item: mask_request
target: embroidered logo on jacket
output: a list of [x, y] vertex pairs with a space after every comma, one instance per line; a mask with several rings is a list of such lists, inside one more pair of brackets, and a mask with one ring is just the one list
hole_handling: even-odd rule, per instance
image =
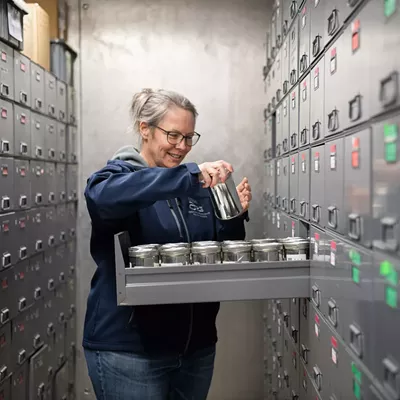
[[189, 214], [190, 214], [197, 217], [206, 218], [210, 215], [210, 212], [204, 210], [203, 206], [200, 204], [195, 200], [191, 198], [189, 198]]

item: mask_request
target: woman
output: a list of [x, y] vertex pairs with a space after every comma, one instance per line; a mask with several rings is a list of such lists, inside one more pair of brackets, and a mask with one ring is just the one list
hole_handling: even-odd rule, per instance
[[194, 163], [181, 164], [201, 136], [195, 132], [196, 108], [186, 98], [174, 92], [144, 90], [134, 96], [131, 111], [134, 127], [142, 141], [140, 154], [132, 145], [119, 150], [103, 169], [93, 174], [88, 180], [85, 195], [88, 210], [92, 221], [91, 254], [97, 265], [88, 299], [83, 342], [89, 373], [97, 398], [102, 400], [149, 399], [159, 400], [174, 399], [206, 400], [212, 377], [217, 337], [215, 323], [219, 307], [218, 303], [139, 306], [133, 307], [117, 306], [113, 235], [122, 231], [129, 231], [132, 245], [155, 243], [212, 240], [245, 239], [244, 223], [251, 198], [251, 190], [246, 178], [237, 187], [245, 213], [236, 219], [222, 222], [215, 218], [207, 188], [225, 181], [228, 173], [233, 171], [232, 165], [224, 161], [208, 162], [198, 165]]

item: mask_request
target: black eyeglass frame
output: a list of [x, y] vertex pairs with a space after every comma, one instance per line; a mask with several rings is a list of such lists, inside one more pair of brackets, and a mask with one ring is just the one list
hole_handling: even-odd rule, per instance
[[[201, 137], [200, 133], [194, 132], [193, 131], [193, 136], [190, 137], [182, 134], [183, 133], [172, 131], [168, 131], [156, 125], [149, 125], [160, 130], [165, 134], [167, 135], [167, 142], [173, 145], [177, 145], [180, 144], [184, 139], [185, 141], [186, 146], [191, 147], [192, 147], [197, 144]], [[177, 142], [172, 144], [169, 140], [169, 136], [170, 134], [181, 135], [181, 139]], [[197, 138], [197, 139], [194, 144], [188, 144], [187, 139], [190, 138], [193, 140], [193, 138]]]

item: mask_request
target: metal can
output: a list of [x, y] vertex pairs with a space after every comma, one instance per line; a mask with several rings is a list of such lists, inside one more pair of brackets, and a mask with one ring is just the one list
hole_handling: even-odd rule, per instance
[[283, 244], [284, 248], [285, 259], [289, 261], [292, 260], [308, 260], [309, 258], [310, 240], [302, 238], [291, 238], [286, 240], [282, 240], [281, 243]]
[[283, 260], [283, 244], [278, 242], [267, 242], [263, 243], [259, 243], [253, 244], [253, 259], [255, 262], [270, 261], [279, 261]]
[[140, 246], [129, 247], [129, 263], [130, 267], [154, 267], [159, 266], [159, 256], [158, 245], [138, 245]]
[[274, 243], [279, 242], [279, 239], [269, 238], [264, 238], [262, 239], [254, 239], [250, 240], [250, 243], [252, 243], [252, 245], [260, 243]]
[[160, 247], [160, 266], [184, 266], [190, 264], [190, 247], [188, 243], [186, 243], [180, 246], [179, 245], [167, 244]]
[[223, 243], [223, 263], [230, 263], [251, 262], [251, 254], [252, 246], [250, 242], [242, 241], [228, 241]]
[[202, 242], [196, 242], [192, 243], [192, 264], [217, 264], [221, 263], [221, 246], [219, 242], [209, 241]]

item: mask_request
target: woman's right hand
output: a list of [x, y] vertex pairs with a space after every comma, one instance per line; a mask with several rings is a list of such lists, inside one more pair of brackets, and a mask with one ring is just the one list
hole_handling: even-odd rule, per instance
[[206, 162], [199, 165], [201, 172], [199, 175], [199, 181], [203, 183], [203, 188], [213, 187], [219, 183], [225, 182], [229, 174], [233, 172], [233, 168], [231, 164], [222, 160], [212, 162]]

